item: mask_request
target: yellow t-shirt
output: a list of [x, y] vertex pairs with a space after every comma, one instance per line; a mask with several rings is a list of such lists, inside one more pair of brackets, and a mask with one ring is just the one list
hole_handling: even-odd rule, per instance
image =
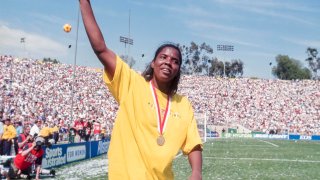
[[[196, 122], [193, 115], [193, 110], [191, 105], [187, 98], [176, 94], [173, 96], [169, 116], [163, 134], [166, 143], [162, 146], [159, 146], [156, 140], [159, 135], [156, 113], [156, 109], [149, 83], [139, 74], [132, 70], [117, 56], [116, 70], [112, 81], [104, 72], [103, 78], [113, 96], [119, 104], [119, 109], [113, 130], [108, 154], [109, 164], [109, 179], [122, 180], [128, 179], [135, 180], [144, 180], [161, 179], [166, 180], [174, 178], [172, 167], [172, 161], [180, 149], [187, 155], [196, 145], [202, 144], [197, 128]], [[167, 96], [157, 89], [157, 94], [160, 107], [162, 114], [162, 118], [166, 107]]]
[[4, 125], [3, 127], [4, 131], [2, 137], [2, 139], [7, 140], [12, 139], [16, 137], [16, 130], [14, 126], [12, 125]]
[[56, 126], [55, 126], [51, 128], [50, 129], [50, 133], [53, 134], [54, 132], [58, 132], [59, 130], [60, 129]]
[[39, 136], [44, 137], [48, 137], [51, 133], [51, 131], [49, 127], [44, 127], [40, 130], [39, 135]]

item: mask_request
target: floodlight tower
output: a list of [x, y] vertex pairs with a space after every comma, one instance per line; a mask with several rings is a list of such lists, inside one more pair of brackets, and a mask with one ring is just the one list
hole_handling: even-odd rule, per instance
[[128, 37], [122, 36], [120, 36], [120, 42], [124, 43], [125, 45], [125, 50], [128, 43], [128, 54], [127, 52], [128, 59], [129, 61], [130, 49], [130, 45], [133, 45], [133, 39], [131, 39], [130, 34], [131, 14], [131, 10], [129, 10], [129, 30]]
[[[234, 46], [232, 45], [217, 45], [217, 51], [221, 51], [225, 52], [227, 51], [231, 52], [229, 51], [234, 51]], [[226, 87], [226, 89], [228, 96], [227, 103], [228, 105], [230, 101], [229, 98], [230, 98], [229, 93], [230, 85], [229, 84], [229, 79], [228, 81], [228, 85], [229, 87]], [[226, 77], [225, 68], [225, 62], [223, 59], [223, 61], [224, 69], [223, 67], [224, 74], [224, 78]], [[225, 120], [227, 121], [227, 126], [229, 129], [229, 119]]]
[[[217, 51], [225, 51], [223, 52], [230, 51], [228, 52], [233, 51], [234, 51], [234, 46], [232, 45], [217, 45]], [[224, 77], [226, 77], [225, 70], [225, 61], [223, 60], [224, 67], [223, 71], [224, 73]]]

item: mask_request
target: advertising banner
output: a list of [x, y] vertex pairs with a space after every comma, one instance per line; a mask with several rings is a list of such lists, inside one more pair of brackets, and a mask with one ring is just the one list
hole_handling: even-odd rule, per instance
[[44, 148], [45, 153], [42, 162], [42, 167], [45, 168], [49, 168], [61, 166], [70, 163], [78, 161], [87, 159], [107, 153], [109, 146], [109, 141], [100, 140], [100, 141], [83, 142], [79, 143], [75, 143], [63, 144], [53, 145], [49, 148]]
[[319, 135], [315, 135], [310, 137], [312, 138], [310, 139], [315, 140], [320, 140], [320, 136]]

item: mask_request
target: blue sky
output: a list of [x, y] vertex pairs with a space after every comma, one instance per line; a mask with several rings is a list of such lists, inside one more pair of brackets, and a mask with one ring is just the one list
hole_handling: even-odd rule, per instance
[[[223, 60], [239, 59], [244, 62], [244, 77], [272, 78], [269, 63], [273, 62], [275, 66], [275, 57], [280, 54], [287, 55], [302, 62], [307, 58], [306, 50], [309, 46], [320, 50], [320, 10], [320, 0], [261, 0], [257, 1], [249, 0], [203, 0], [199, 1], [191, 0], [156, 0], [152, 1], [142, 0], [91, 0], [96, 17], [108, 46], [118, 54], [125, 54], [129, 52], [137, 61], [133, 68], [142, 71], [147, 63], [151, 60], [157, 47], [167, 41], [188, 45], [193, 41], [199, 44], [204, 42], [210, 45], [214, 50], [213, 57], [217, 57]], [[75, 57], [78, 7], [78, 0], [1, 0], [0, 23], [0, 54], [19, 56], [27, 56], [31, 58], [41, 58], [46, 57], [55, 58], [66, 64], [73, 64]], [[93, 53], [85, 33], [83, 25], [80, 18], [76, 64], [94, 67], [102, 67]], [[131, 12], [130, 35], [134, 42], [130, 49], [118, 40], [120, 36], [129, 36], [129, 8]], [[218, 44], [234, 45], [234, 52], [224, 52], [215, 50]], [[73, 30], [69, 33], [65, 33], [61, 27], [66, 23], [72, 24]], [[20, 43], [21, 36], [26, 38], [25, 43]], [[146, 54], [142, 58], [141, 54]], [[72, 47], [68, 48], [69, 43]]]

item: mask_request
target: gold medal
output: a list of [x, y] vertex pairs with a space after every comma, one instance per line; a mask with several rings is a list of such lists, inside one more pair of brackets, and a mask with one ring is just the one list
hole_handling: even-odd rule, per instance
[[159, 146], [163, 146], [165, 142], [165, 138], [161, 135], [157, 138], [157, 143]]
[[150, 80], [150, 86], [151, 90], [154, 100], [154, 102], [156, 106], [156, 113], [158, 120], [158, 130], [160, 135], [157, 138], [157, 143], [159, 146], [163, 146], [165, 142], [165, 138], [163, 137], [163, 133], [165, 128], [168, 117], [169, 117], [171, 104], [171, 99], [169, 95], [167, 97], [167, 103], [165, 111], [162, 122], [161, 119], [161, 117], [160, 108], [157, 96], [156, 91]]

